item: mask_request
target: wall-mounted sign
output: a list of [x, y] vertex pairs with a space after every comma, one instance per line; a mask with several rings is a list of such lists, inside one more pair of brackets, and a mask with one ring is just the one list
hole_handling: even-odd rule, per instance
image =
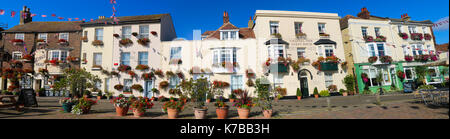
[[313, 41], [314, 40], [302, 39], [291, 39], [293, 40], [289, 40], [289, 45], [292, 46], [314, 46]]

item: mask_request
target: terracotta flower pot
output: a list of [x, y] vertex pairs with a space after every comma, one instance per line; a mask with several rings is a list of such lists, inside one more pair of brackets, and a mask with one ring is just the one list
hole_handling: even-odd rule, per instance
[[301, 100], [302, 97], [301, 96], [297, 96], [297, 99], [300, 100]]
[[272, 116], [273, 112], [272, 108], [271, 110], [263, 110], [263, 114], [265, 118], [270, 119]]
[[178, 113], [179, 113], [177, 109], [175, 109], [167, 108], [168, 118], [171, 119], [176, 119], [178, 117]]
[[124, 108], [118, 107], [114, 107], [116, 108], [116, 112], [117, 116], [126, 116], [128, 111], [128, 107], [122, 107]]
[[97, 100], [101, 100], [102, 97], [101, 96], [97, 96]]
[[199, 109], [195, 108], [194, 113], [196, 119], [206, 119], [207, 109]]
[[217, 119], [226, 119], [228, 114], [229, 107], [223, 107], [219, 108], [216, 108]]
[[319, 95], [314, 95], [314, 96], [316, 99], [319, 98]]
[[234, 103], [234, 99], [229, 99], [229, 102]]
[[134, 118], [135, 117], [141, 117], [145, 114], [145, 110], [143, 111], [142, 111], [138, 109], [133, 109]]
[[345, 96], [348, 96], [348, 93], [346, 92], [341, 95]]
[[248, 109], [238, 108], [238, 112], [240, 120], [241, 119], [248, 119], [250, 113], [250, 109]]
[[88, 95], [83, 95], [83, 98], [88, 98]]
[[211, 99], [207, 99], [206, 102], [206, 103], [210, 103]]

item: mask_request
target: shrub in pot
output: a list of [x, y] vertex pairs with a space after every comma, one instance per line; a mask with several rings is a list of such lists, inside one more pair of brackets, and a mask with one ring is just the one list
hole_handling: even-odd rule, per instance
[[169, 101], [166, 101], [163, 105], [162, 110], [163, 108], [163, 111], [168, 113], [168, 118], [171, 119], [176, 119], [178, 116], [179, 112], [180, 112], [185, 109], [184, 108], [185, 103], [183, 101], [177, 100], [175, 100], [172, 96]]
[[236, 96], [234, 92], [235, 91], [231, 92], [228, 98], [229, 98], [229, 102], [232, 103], [234, 103], [235, 98], [236, 100]]
[[216, 104], [215, 102], [216, 109], [217, 119], [226, 119], [228, 114], [229, 108], [229, 106], [224, 102], [224, 98], [221, 96], [216, 99]]
[[353, 91], [354, 93], [355, 83], [354, 76], [352, 75], [347, 75], [342, 82], [343, 82], [347, 90], [347, 94], [353, 95], [354, 94]]
[[103, 95], [101, 91], [100, 90], [97, 94], [97, 100], [101, 100]]
[[184, 88], [184, 90], [188, 92], [191, 97], [191, 99], [195, 101], [194, 106], [194, 110], [195, 118], [198, 119], [205, 119], [206, 117], [207, 112], [208, 108], [205, 105], [204, 99], [205, 100], [206, 99], [206, 95], [208, 94], [208, 98], [211, 98], [211, 96], [215, 96], [211, 93], [209, 93], [211, 89], [210, 89], [208, 80], [205, 78], [200, 78], [196, 80], [191, 79], [188, 81], [186, 81], [182, 84], [185, 86], [191, 86], [187, 88]]
[[132, 102], [131, 107], [133, 110], [134, 117], [142, 117], [144, 114], [145, 113], [146, 109], [151, 109], [154, 104], [152, 103], [153, 99], [150, 99], [146, 97], [145, 98], [141, 97], [140, 96], [137, 100], [133, 101], [133, 104]]
[[270, 85], [270, 84], [269, 80], [263, 77], [256, 79], [255, 91], [253, 92], [258, 95], [256, 99], [256, 105], [260, 107], [263, 111], [263, 114], [265, 118], [270, 118], [272, 117], [273, 109], [272, 104], [273, 102], [272, 97], [274, 94], [274, 92], [273, 91], [269, 91]]
[[113, 104], [116, 110], [117, 117], [118, 116], [125, 116], [127, 115], [130, 103], [121, 93], [117, 98], [115, 98], [111, 101]]
[[70, 98], [64, 98], [59, 100], [59, 102], [62, 106], [65, 113], [70, 113], [72, 109], [73, 105], [75, 105], [78, 101], [78, 99], [74, 99], [69, 97]]
[[317, 87], [315, 87], [314, 90], [313, 94], [316, 99], [319, 97], [319, 93]]
[[298, 88], [297, 89], [296, 95], [298, 100], [301, 100], [302, 96], [301, 90]]
[[329, 91], [327, 90], [323, 90], [319, 93], [320, 97], [329, 97], [330, 95]]
[[83, 98], [79, 99], [78, 103], [73, 107], [72, 108], [72, 113], [75, 114], [79, 115], [84, 114], [86, 114], [90, 112], [91, 107], [97, 103], [97, 102], [92, 100], [88, 98]]

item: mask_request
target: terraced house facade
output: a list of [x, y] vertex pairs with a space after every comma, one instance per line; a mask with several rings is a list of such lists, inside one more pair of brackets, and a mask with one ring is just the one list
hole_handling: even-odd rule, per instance
[[[419, 66], [423, 66], [432, 61], [436, 61], [437, 59], [433, 37], [431, 28], [433, 24], [429, 21], [410, 21], [409, 18], [396, 19], [380, 17], [371, 15], [367, 8], [362, 8], [360, 13], [356, 16], [348, 15], [341, 19], [340, 23], [344, 41], [346, 58], [349, 64], [348, 69], [350, 74], [356, 75], [358, 91], [362, 93], [378, 92], [380, 87], [386, 90], [402, 90], [404, 82], [412, 81], [416, 79], [414, 71], [414, 67]], [[438, 73], [439, 67], [428, 67], [429, 70], [437, 74], [428, 74], [426, 84], [441, 83], [443, 78]], [[404, 78], [402, 74], [405, 74]]]

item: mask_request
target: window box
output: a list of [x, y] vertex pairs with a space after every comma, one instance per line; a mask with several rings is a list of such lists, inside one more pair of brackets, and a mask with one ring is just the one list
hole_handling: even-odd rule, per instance
[[119, 41], [119, 42], [121, 46], [128, 46], [134, 43], [130, 40], [131, 39], [126, 38]]
[[80, 39], [84, 42], [88, 42], [88, 40], [87, 36], [84, 36]]
[[374, 42], [374, 38], [371, 36], [366, 36], [368, 37], [364, 37], [364, 40], [367, 42]]
[[419, 33], [411, 33], [411, 39], [414, 40], [420, 41], [423, 40], [424, 36], [423, 38], [423, 34]]
[[272, 36], [272, 38], [280, 38], [281, 40], [282, 36], [280, 33], [274, 33], [270, 36]]
[[103, 44], [104, 46], [103, 41], [99, 40], [96, 40], [92, 42], [92, 45], [97, 46], [103, 46]]
[[62, 46], [67, 46], [69, 44], [67, 40], [63, 39], [60, 39], [58, 42], [59, 45]]
[[131, 67], [127, 65], [121, 65], [118, 67], [118, 71], [122, 72], [126, 72], [132, 69], [131, 68]]
[[318, 70], [323, 71], [337, 71], [338, 69], [338, 63], [334, 62], [323, 62], [321, 63], [320, 64], [320, 69]]
[[424, 39], [427, 40], [431, 40], [432, 38], [431, 34], [427, 33], [425, 34], [424, 35]]
[[171, 65], [177, 65], [182, 64], [182, 60], [180, 59], [171, 59], [169, 63]]
[[296, 36], [297, 38], [301, 39], [302, 38], [306, 38], [307, 37], [306, 33], [305, 33], [299, 32], [301, 33], [297, 33]]
[[409, 37], [407, 33], [399, 33], [399, 35], [402, 39], [407, 40]]
[[392, 57], [388, 56], [380, 56], [380, 62], [385, 63], [391, 63], [393, 61]]
[[430, 60], [430, 55], [416, 55], [415, 57], [414, 55], [414, 60], [418, 62], [428, 62], [426, 61]]
[[143, 71], [145, 71], [149, 69], [149, 66], [147, 65], [137, 65], [135, 69]]
[[329, 37], [331, 35], [324, 33], [319, 33], [319, 36], [324, 37]]
[[386, 37], [384, 36], [380, 36], [382, 35], [379, 36], [373, 41], [378, 42], [386, 42]]
[[142, 45], [144, 46], [149, 45], [147, 44], [151, 41], [147, 38], [140, 38], [142, 39], [138, 39], [137, 42]]
[[102, 67], [99, 65], [94, 65], [93, 67], [92, 65], [92, 70], [102, 70]]
[[377, 56], [373, 56], [368, 58], [369, 63], [375, 63], [378, 59], [378, 57]]
[[405, 56], [405, 61], [410, 62], [412, 62], [414, 59], [414, 57], [412, 56]]

